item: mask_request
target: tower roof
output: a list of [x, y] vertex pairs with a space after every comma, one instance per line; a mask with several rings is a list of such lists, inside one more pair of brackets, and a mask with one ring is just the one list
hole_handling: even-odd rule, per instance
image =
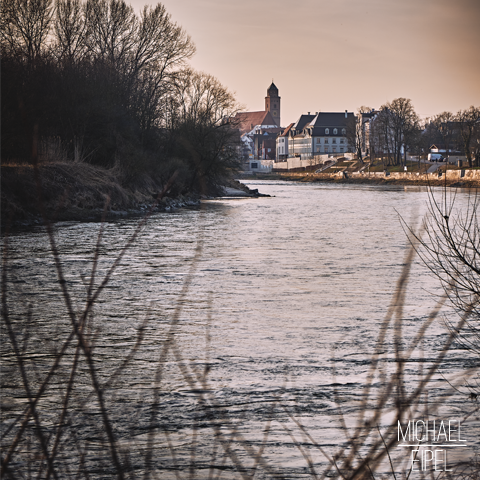
[[273, 80], [270, 86], [267, 90], [267, 96], [278, 96], [278, 89], [274, 83], [273, 84]]

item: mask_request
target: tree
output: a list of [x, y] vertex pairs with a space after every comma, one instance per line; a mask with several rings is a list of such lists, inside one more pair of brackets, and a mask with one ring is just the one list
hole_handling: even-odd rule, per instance
[[[393, 162], [391, 158], [392, 152], [390, 129], [391, 119], [389, 109], [382, 107], [375, 117], [375, 118], [370, 127], [370, 143], [373, 156], [380, 155], [381, 157], [384, 168], [388, 165], [392, 164]], [[387, 155], [387, 159], [385, 159], [385, 154]]]
[[176, 84], [179, 73], [185, 66], [188, 59], [192, 57], [195, 52], [195, 46], [192, 40], [181, 27], [171, 21], [171, 17], [166, 11], [163, 5], [159, 4], [155, 8], [145, 7], [141, 13], [137, 33], [137, 39], [129, 68], [130, 77], [135, 80], [137, 84], [131, 84], [131, 94], [137, 109], [137, 114], [143, 129], [148, 130], [154, 127], [165, 127], [166, 120], [165, 115], [172, 102], [172, 93], [176, 91]]
[[0, 32], [0, 36], [2, 55], [6, 53], [24, 59], [31, 62], [41, 54], [45, 46], [45, 41], [50, 31], [53, 12], [52, 4], [52, 0], [1, 0], [0, 11], [1, 15]]
[[[472, 154], [475, 147], [478, 149], [478, 141], [480, 138], [480, 108], [472, 106], [467, 110], [459, 111], [457, 114], [456, 119], [460, 133], [464, 153], [467, 158], [469, 168], [473, 168]], [[476, 166], [480, 166], [478, 163], [478, 156], [474, 155]], [[472, 140], [478, 140], [472, 144]]]
[[450, 112], [445, 111], [433, 117], [432, 122], [433, 126], [436, 130], [445, 148], [447, 160], [448, 162], [449, 153], [455, 148], [457, 137], [458, 132], [457, 128], [457, 123], [454, 115]]
[[80, 0], [56, 0], [55, 6], [56, 10], [56, 14], [54, 23], [55, 37], [54, 51], [60, 60], [64, 60], [70, 63], [76, 62], [83, 58], [87, 51], [86, 38], [86, 26], [83, 6]]
[[[461, 317], [464, 328], [460, 331], [452, 326], [452, 322], [448, 323], [450, 328], [464, 346], [480, 355], [480, 229], [479, 218], [480, 198], [477, 191], [471, 191], [467, 208], [460, 210], [455, 208], [455, 193], [448, 193], [446, 187], [440, 197], [436, 196], [435, 190], [429, 190], [429, 209], [422, 226], [423, 235], [418, 234], [405, 224], [405, 229], [423, 262], [434, 276], [440, 280], [445, 294]], [[477, 385], [475, 395], [479, 394]]]
[[397, 98], [391, 102], [387, 103], [382, 106], [378, 115], [375, 119], [375, 124], [378, 136], [377, 140], [382, 151], [388, 155], [389, 163], [396, 165], [402, 164], [402, 152], [406, 161], [406, 148], [412, 144], [415, 132], [419, 130], [419, 118], [414, 109], [410, 99], [402, 98]]
[[[236, 142], [237, 133], [231, 116], [239, 109], [232, 94], [213, 77], [187, 68], [186, 61], [195, 53], [195, 45], [183, 29], [173, 21], [162, 4], [144, 7], [138, 15], [124, 0], [55, 0], [55, 10], [49, 0], [0, 0], [2, 9], [2, 83], [2, 158], [30, 161], [33, 142], [47, 143], [53, 138], [68, 158], [78, 158], [79, 144], [89, 162], [106, 167], [118, 166], [123, 178], [130, 179], [147, 172], [152, 175], [168, 176], [174, 163], [183, 165], [187, 187], [199, 189], [199, 182], [204, 181], [211, 186], [219, 184], [227, 173], [236, 166], [237, 155]], [[36, 60], [34, 69], [25, 59]]]
[[356, 154], [360, 164], [363, 164], [363, 155], [362, 153], [365, 149], [365, 134], [364, 127], [365, 127], [363, 115], [371, 112], [370, 107], [362, 106], [357, 110], [357, 114], [353, 118], [349, 118], [347, 121], [346, 135], [348, 144], [353, 150]]
[[424, 155], [428, 154], [432, 145], [437, 141], [438, 135], [435, 125], [433, 123], [431, 118], [427, 117], [423, 122], [423, 126], [420, 144], [421, 149]]
[[71, 156], [81, 142], [90, 162], [110, 167], [119, 160], [119, 145], [159, 150], [158, 137], [154, 132], [165, 125], [165, 106], [175, 88], [174, 84], [177, 73], [185, 67], [185, 62], [196, 50], [191, 39], [182, 28], [172, 21], [164, 6], [146, 7], [138, 14], [123, 0], [55, 0], [55, 10], [51, 0], [1, 0], [2, 121], [2, 158], [30, 160], [34, 135], [43, 143], [49, 137], [53, 137], [62, 143], [64, 149]]
[[176, 154], [181, 158], [187, 159], [191, 174], [190, 183], [190, 189], [202, 190], [218, 187], [230, 173], [238, 167], [238, 155], [239, 135], [237, 126], [234, 122], [233, 118], [240, 108], [232, 94], [214, 77], [207, 74], [187, 69], [178, 76], [176, 84], [177, 92], [177, 109], [175, 113], [173, 133], [176, 138]]
[[133, 8], [122, 0], [87, 0], [85, 6], [86, 32], [86, 40], [89, 50], [95, 58], [99, 58], [109, 63], [113, 66], [119, 68], [125, 67], [132, 52], [136, 38], [135, 35], [138, 21]]

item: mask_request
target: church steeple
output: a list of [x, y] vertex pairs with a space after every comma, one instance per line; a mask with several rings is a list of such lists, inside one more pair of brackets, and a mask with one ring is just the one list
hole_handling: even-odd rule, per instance
[[280, 127], [281, 126], [280, 119], [280, 98], [278, 94], [279, 92], [276, 86], [272, 81], [271, 85], [267, 90], [267, 95], [265, 98], [265, 110], [270, 112], [274, 120], [276, 125]]

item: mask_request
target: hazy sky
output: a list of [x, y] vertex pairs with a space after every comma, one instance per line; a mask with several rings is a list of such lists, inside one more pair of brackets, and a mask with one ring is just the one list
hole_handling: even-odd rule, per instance
[[[263, 110], [266, 91], [273, 78], [282, 99], [281, 121], [283, 127], [295, 121], [301, 113], [320, 111], [354, 111], [361, 105], [378, 108], [384, 103], [398, 97], [410, 98], [419, 116], [431, 116], [446, 110], [454, 113], [471, 105], [480, 106], [480, 0], [227, 0], [164, 0], [163, 4], [174, 20], [184, 28], [196, 44], [197, 52], [191, 62], [194, 68], [214, 75], [236, 95], [237, 99], [249, 111]], [[133, 0], [132, 5], [139, 7], [150, 2], [143, 0]]]

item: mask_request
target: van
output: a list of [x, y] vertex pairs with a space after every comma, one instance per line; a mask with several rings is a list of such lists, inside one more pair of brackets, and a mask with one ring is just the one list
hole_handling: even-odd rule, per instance
[[431, 161], [438, 162], [436, 161], [442, 162], [443, 160], [443, 158], [442, 154], [436, 153], [429, 153], [427, 159], [429, 160], [427, 161], [433, 162]]

